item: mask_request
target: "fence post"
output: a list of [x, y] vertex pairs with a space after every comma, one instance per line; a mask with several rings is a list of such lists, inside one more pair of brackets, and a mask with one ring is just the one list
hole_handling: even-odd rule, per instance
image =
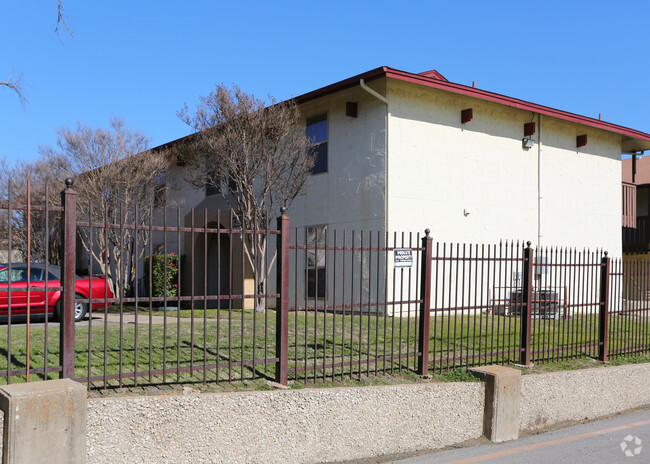
[[531, 336], [532, 314], [533, 293], [532, 289], [533, 275], [533, 255], [530, 240], [526, 244], [527, 246], [524, 251], [522, 291], [522, 303], [520, 337], [520, 358], [519, 362], [521, 365], [530, 366], [531, 362]]
[[65, 179], [66, 187], [61, 193], [61, 198], [63, 207], [62, 246], [62, 293], [60, 307], [60, 362], [62, 369], [60, 377], [74, 379], [75, 337], [75, 324], [74, 317], [75, 295], [76, 240], [76, 211], [77, 193], [72, 189], [73, 179]]
[[281, 215], [277, 220], [277, 227], [280, 232], [277, 241], [277, 282], [279, 297], [276, 307], [276, 356], [278, 359], [276, 363], [276, 382], [284, 385], [288, 385], [288, 306], [289, 284], [289, 218], [286, 214], [287, 208], [282, 206], [281, 211]]
[[432, 237], [429, 236], [431, 230], [427, 229], [425, 231], [426, 236], [422, 238], [422, 248], [424, 249], [421, 258], [421, 280], [420, 297], [422, 301], [420, 305], [419, 318], [419, 327], [418, 350], [420, 354], [418, 358], [418, 374], [422, 376], [428, 376], [429, 356], [430, 321], [431, 295], [431, 279], [432, 257]]
[[611, 258], [608, 257], [608, 252], [605, 252], [601, 262], [600, 300], [599, 311], [599, 355], [598, 359], [603, 362], [608, 362], [608, 350], [609, 334], [608, 327], [609, 317], [610, 275], [610, 270]]

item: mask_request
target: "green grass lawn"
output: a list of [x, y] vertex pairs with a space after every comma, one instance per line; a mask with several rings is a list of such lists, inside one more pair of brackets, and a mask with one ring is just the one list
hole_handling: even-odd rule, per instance
[[[199, 310], [174, 312], [151, 311], [151, 315], [164, 316], [163, 323], [148, 324], [149, 309], [140, 309], [137, 329], [134, 323], [114, 324], [97, 317], [75, 327], [75, 378], [89, 380], [92, 387], [172, 383], [239, 382], [273, 379], [275, 375], [275, 312], [259, 313], [237, 310]], [[395, 318], [388, 316], [293, 312], [289, 316], [289, 379], [302, 384], [368, 378], [380, 374], [411, 375], [418, 365], [418, 318]], [[519, 362], [520, 323], [518, 318], [483, 314], [479, 316], [435, 317], [430, 318], [429, 356], [431, 373], [442, 375], [448, 370], [490, 363], [514, 364]], [[535, 364], [598, 356], [598, 318], [587, 315], [564, 320], [533, 319], [531, 342], [532, 359]], [[41, 370], [30, 374], [30, 381], [44, 378], [43, 366], [57, 367], [59, 358], [59, 324], [50, 324], [47, 328], [34, 324], [30, 331], [29, 368]], [[7, 327], [0, 327], [0, 383], [7, 383], [7, 371], [25, 371], [27, 360], [27, 335], [25, 326], [12, 325], [10, 351]], [[611, 345], [622, 347], [621, 340], [632, 346], [648, 346], [650, 327], [647, 320], [620, 317], [611, 319], [610, 330]], [[26, 381], [25, 373], [15, 372], [9, 377], [12, 383]], [[58, 378], [58, 372], [50, 372], [48, 378]], [[133, 314], [133, 309], [122, 309], [125, 314]]]

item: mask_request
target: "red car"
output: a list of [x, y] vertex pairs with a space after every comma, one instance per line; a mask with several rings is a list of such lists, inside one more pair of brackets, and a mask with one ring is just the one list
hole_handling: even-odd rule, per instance
[[[0, 317], [8, 316], [9, 296], [11, 296], [11, 315], [27, 315], [27, 263], [11, 263], [11, 278], [9, 278], [9, 264], [0, 264]], [[76, 276], [75, 285], [76, 299], [90, 299], [90, 289], [92, 285], [92, 308], [96, 309], [104, 307], [105, 298], [112, 299], [113, 295], [105, 280], [104, 276], [88, 278]], [[30, 314], [44, 314], [46, 305], [46, 292], [33, 287], [46, 287], [46, 265], [39, 263], [32, 263], [30, 267]], [[48, 313], [53, 314], [59, 320], [61, 304], [61, 290], [51, 288], [61, 287], [61, 267], [53, 265], [47, 265], [47, 303]], [[77, 322], [83, 319], [88, 309], [88, 303], [75, 302], [75, 321]]]

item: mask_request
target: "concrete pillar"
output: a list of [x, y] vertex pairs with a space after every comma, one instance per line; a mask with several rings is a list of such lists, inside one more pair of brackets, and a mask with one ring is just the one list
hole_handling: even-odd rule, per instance
[[49, 462], [66, 463], [85, 463], [86, 455], [86, 387], [69, 379], [56, 380], [9, 385], [0, 387], [0, 408], [4, 413], [3, 456], [2, 464], [43, 463]]
[[501, 442], [518, 438], [520, 418], [521, 374], [519, 370], [503, 366], [490, 365], [470, 369], [476, 376], [485, 380], [485, 406], [483, 426], [484, 435], [494, 442]]

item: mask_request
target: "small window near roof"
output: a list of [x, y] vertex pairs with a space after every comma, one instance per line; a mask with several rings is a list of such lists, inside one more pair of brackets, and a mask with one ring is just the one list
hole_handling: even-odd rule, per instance
[[306, 130], [310, 145], [309, 147], [310, 153], [315, 156], [315, 163], [311, 173], [315, 174], [327, 172], [328, 168], [328, 129], [327, 114], [322, 114], [306, 119]]

